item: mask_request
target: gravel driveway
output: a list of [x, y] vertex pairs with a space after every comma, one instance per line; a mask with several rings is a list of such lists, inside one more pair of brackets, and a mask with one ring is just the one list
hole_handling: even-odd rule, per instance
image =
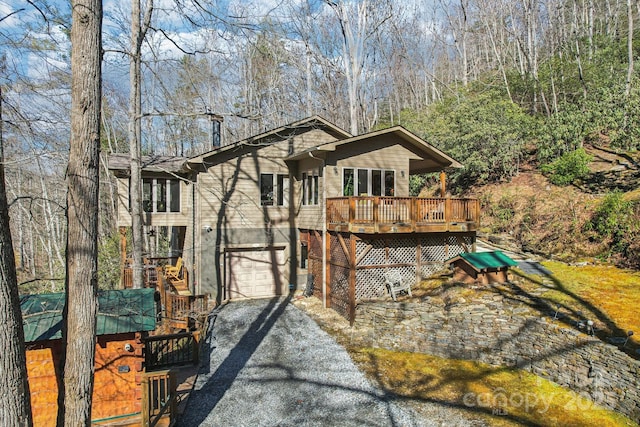
[[183, 415], [178, 422], [179, 426], [403, 426], [424, 425], [412, 410], [400, 406], [382, 391], [372, 386], [351, 360], [344, 348], [339, 345], [310, 318], [283, 298], [234, 302], [219, 307], [212, 315], [199, 375]]

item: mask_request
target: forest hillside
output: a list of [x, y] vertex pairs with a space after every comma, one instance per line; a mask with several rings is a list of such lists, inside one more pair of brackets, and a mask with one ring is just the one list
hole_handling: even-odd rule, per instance
[[[378, 0], [189, 1], [180, 6], [145, 3], [140, 13], [147, 19], [142, 41], [131, 34], [131, 3], [105, 3], [103, 32], [101, 178], [99, 223], [101, 287], [117, 284], [118, 236], [115, 224], [116, 186], [106, 167], [108, 155], [140, 150], [135, 154], [196, 155], [210, 149], [214, 136], [211, 117], [223, 117], [220, 139], [222, 145], [317, 114], [356, 135], [393, 125], [404, 126], [462, 163], [464, 168], [450, 174], [450, 190], [456, 194], [476, 195], [482, 199], [484, 233], [494, 239], [507, 237], [524, 250], [573, 259], [592, 257], [639, 269], [638, 150], [640, 146], [640, 82], [637, 61], [640, 56], [640, 2], [605, 0], [581, 2], [566, 0], [438, 0], [433, 2]], [[62, 290], [65, 272], [66, 176], [70, 131], [70, 4], [35, 0], [23, 5], [10, 2], [0, 12], [0, 86], [2, 97], [2, 138], [11, 224], [21, 291]], [[140, 112], [131, 113], [130, 58], [140, 56]], [[412, 192], [416, 196], [433, 178], [412, 176]], [[133, 52], [132, 39], [140, 43], [140, 52]], [[136, 121], [141, 132], [129, 132]]]

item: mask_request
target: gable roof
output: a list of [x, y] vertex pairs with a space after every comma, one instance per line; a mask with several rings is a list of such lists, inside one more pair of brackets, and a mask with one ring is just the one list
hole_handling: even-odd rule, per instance
[[446, 263], [452, 263], [461, 260], [465, 261], [478, 272], [489, 269], [494, 269], [512, 266], [516, 266], [518, 263], [500, 251], [492, 251], [490, 252], [463, 253], [446, 261]]
[[320, 128], [335, 136], [337, 139], [351, 138], [351, 134], [317, 115], [316, 115], [297, 121], [239, 141], [234, 143], [218, 147], [210, 151], [188, 159], [188, 164], [198, 164], [203, 162], [206, 158], [238, 147], [242, 145], [252, 145], [265, 144], [275, 141], [285, 140], [292, 134], [298, 133], [302, 130], [315, 127]]
[[423, 160], [411, 160], [411, 173], [422, 173], [438, 171], [448, 167], [457, 168], [463, 167], [460, 163], [401, 126], [393, 127], [364, 134], [324, 144], [292, 155], [284, 160], [300, 160], [315, 154], [319, 154], [323, 152], [335, 151], [339, 147], [348, 144], [356, 143], [376, 138], [388, 136], [392, 136], [410, 144], [425, 154]]
[[[154, 296], [154, 289], [134, 289], [99, 291], [98, 296], [98, 311], [96, 329], [96, 336], [133, 332], [151, 331], [155, 329], [155, 320], [156, 312]], [[65, 293], [49, 293], [21, 296], [20, 302], [23, 319], [23, 326], [26, 342], [61, 339], [62, 313], [65, 302]]]
[[[164, 156], [154, 155], [152, 156], [141, 156], [141, 168], [147, 172], [170, 173], [184, 173], [190, 171], [185, 166], [186, 157], [174, 156]], [[111, 154], [108, 159], [108, 169], [115, 171], [119, 171], [129, 173], [130, 169], [130, 154]]]

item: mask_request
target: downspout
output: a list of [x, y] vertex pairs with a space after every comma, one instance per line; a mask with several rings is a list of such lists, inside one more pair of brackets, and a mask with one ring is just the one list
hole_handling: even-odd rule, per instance
[[325, 163], [324, 159], [316, 157], [309, 151], [309, 156], [313, 159], [318, 160], [322, 162], [322, 189], [323, 187], [322, 196], [322, 209], [321, 213], [322, 229], [322, 296], [323, 308], [327, 309], [327, 287], [326, 266], [327, 262], [326, 255], [327, 232], [326, 219], [326, 198], [327, 190], [326, 186]]
[[188, 285], [192, 293], [195, 295], [199, 294], [199, 289], [196, 289], [196, 284], [200, 284], [200, 275], [196, 271], [196, 241], [195, 243], [196, 235], [196, 188], [198, 177], [197, 171], [191, 167], [187, 161], [186, 164], [186, 168], [190, 171], [191, 193], [191, 254], [190, 259], [192, 272], [190, 278], [190, 283]]
[[201, 285], [198, 290], [195, 285], [201, 283], [200, 272], [196, 272], [196, 241], [195, 243], [196, 235], [196, 186], [198, 177], [196, 173], [192, 180], [191, 191], [191, 199], [192, 197], [191, 205], [192, 207], [191, 212], [191, 224], [192, 222], [191, 231], [191, 244], [192, 246], [191, 251], [192, 281], [192, 291], [194, 295], [200, 294]]

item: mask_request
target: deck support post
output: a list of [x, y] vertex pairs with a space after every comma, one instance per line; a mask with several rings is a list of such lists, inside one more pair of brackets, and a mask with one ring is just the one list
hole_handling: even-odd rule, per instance
[[355, 319], [356, 297], [356, 240], [355, 235], [352, 234], [350, 237], [350, 241], [349, 262], [350, 267], [349, 280], [349, 318], [350, 326], [353, 326]]
[[331, 259], [331, 251], [330, 244], [331, 240], [328, 235], [328, 231], [325, 229], [323, 233], [322, 238], [324, 245], [324, 256], [322, 261], [324, 274], [323, 281], [323, 293], [322, 297], [323, 303], [323, 308], [331, 308], [331, 302], [329, 296], [331, 293], [331, 282], [330, 284], [331, 277], [330, 264], [329, 260]]

